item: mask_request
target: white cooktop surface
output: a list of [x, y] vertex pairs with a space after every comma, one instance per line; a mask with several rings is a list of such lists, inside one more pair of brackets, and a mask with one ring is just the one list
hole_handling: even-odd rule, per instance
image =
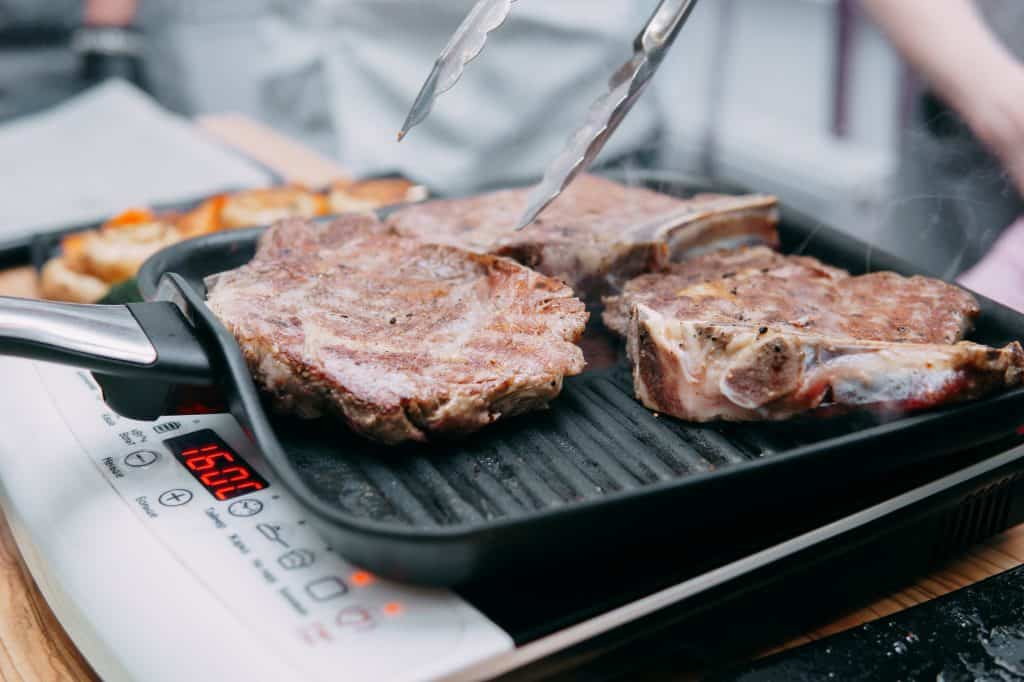
[[[233, 419], [226, 415], [166, 418], [153, 423], [124, 420], [107, 409], [89, 373], [42, 363], [0, 358], [5, 390], [0, 393], [0, 479], [3, 503], [28, 564], [63, 625], [102, 677], [159, 680], [206, 679], [248, 680], [315, 679], [377, 680], [432, 679], [450, 675], [513, 648], [511, 638], [464, 600], [449, 591], [419, 589], [386, 582], [344, 561], [344, 548], [328, 547], [306, 522], [304, 513], [276, 481]], [[204, 453], [260, 474], [268, 485], [231, 490], [224, 481], [242, 475], [238, 469], [212, 471]], [[194, 444], [174, 448], [165, 441], [196, 433]]]

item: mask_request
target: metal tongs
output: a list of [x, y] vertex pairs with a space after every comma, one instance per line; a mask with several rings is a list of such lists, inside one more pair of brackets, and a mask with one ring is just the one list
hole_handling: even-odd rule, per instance
[[[614, 73], [608, 84], [608, 90], [591, 106], [584, 123], [569, 140], [565, 148], [549, 165], [542, 180], [531, 192], [527, 209], [519, 221], [517, 230], [529, 225], [578, 175], [589, 167], [640, 96], [658, 68], [696, 4], [697, 0], [661, 0], [660, 4], [635, 41], [633, 56]], [[417, 97], [398, 137], [402, 140], [412, 128], [428, 116], [438, 96], [450, 89], [457, 83], [467, 64], [479, 55], [486, 43], [489, 33], [500, 27], [511, 12], [513, 0], [479, 0], [445, 47]]]

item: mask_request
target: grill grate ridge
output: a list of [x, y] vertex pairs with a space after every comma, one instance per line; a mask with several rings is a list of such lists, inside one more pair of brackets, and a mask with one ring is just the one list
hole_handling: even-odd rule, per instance
[[738, 463], [750, 459], [739, 447], [711, 427], [703, 426], [692, 426], [686, 429], [681, 429], [677, 431], [684, 438], [707, 460], [717, 465], [726, 465]]
[[653, 448], [656, 455], [661, 455], [661, 459], [678, 474], [685, 474], [712, 470], [712, 465], [695, 450], [691, 444], [680, 440], [662, 418], [656, 417], [612, 382], [595, 382], [593, 394], [605, 400], [610, 408], [609, 413], [614, 414], [618, 411], [625, 416], [619, 420], [631, 433], [638, 442], [648, 449]]
[[355, 437], [327, 421], [315, 422], [283, 419], [277, 423], [278, 434], [296, 469], [316, 494], [353, 516], [408, 527], [453, 527], [548, 510], [687, 477], [698, 476], [845, 431], [861, 422], [836, 420], [825, 426], [816, 423], [694, 425], [655, 415], [633, 398], [630, 374], [621, 367], [598, 370], [567, 380], [563, 394], [547, 410], [507, 420], [460, 441], [388, 448]]
[[[643, 460], [629, 450], [635, 445], [635, 438], [623, 426], [618, 417], [582, 391], [566, 402], [580, 417], [591, 425], [591, 430], [602, 437], [611, 447], [607, 450], [608, 457], [629, 473], [636, 482], [644, 484], [677, 476], [684, 470], [672, 460], [666, 461], [662, 458]], [[619, 423], [619, 429], [613, 427], [613, 423]]]
[[403, 514], [386, 494], [371, 482], [365, 474], [358, 466], [344, 461], [335, 466], [323, 466], [321, 460], [319, 469], [326, 469], [322, 473], [329, 476], [327, 481], [319, 476], [313, 476], [313, 489], [323, 495], [323, 491], [336, 491], [336, 499], [343, 508], [353, 514], [383, 521], [399, 521], [405, 524], [411, 524], [413, 520]]
[[404, 471], [405, 466], [388, 466], [383, 460], [378, 463], [364, 458], [362, 464], [368, 483], [375, 487], [379, 493], [388, 499], [396, 510], [413, 525], [422, 526], [438, 526], [445, 520], [445, 515], [431, 508], [429, 497], [422, 489], [422, 483], [418, 482]]
[[523, 510], [532, 510], [544, 508], [548, 502], [534, 493], [524, 482], [523, 477], [516, 475], [515, 471], [504, 459], [503, 455], [494, 448], [482, 453], [476, 453], [475, 463], [483, 473], [491, 477], [506, 495], [514, 501], [516, 505]]
[[460, 449], [449, 457], [437, 458], [435, 463], [464, 498], [475, 506], [484, 518], [491, 519], [518, 513], [532, 508], [529, 502], [521, 500], [508, 490], [468, 452]]
[[630, 487], [628, 481], [628, 472], [618, 467], [612, 458], [602, 457], [604, 463], [600, 464], [594, 459], [588, 456], [586, 452], [601, 453], [605, 449], [581, 432], [572, 421], [555, 418], [563, 430], [537, 432], [531, 433], [531, 438], [550, 461], [552, 468], [558, 470], [583, 498], [592, 498], [606, 491], [615, 491]]
[[442, 458], [429, 458], [419, 457], [410, 461], [409, 472], [410, 478], [422, 484], [421, 493], [429, 497], [424, 501], [429, 509], [438, 513], [434, 516], [442, 523], [449, 523], [462, 520], [475, 521], [482, 520], [484, 516], [479, 509], [483, 506], [481, 500], [487, 496], [464, 488], [465, 494], [457, 489], [452, 479], [443, 475], [435, 461]]
[[547, 480], [531, 467], [515, 452], [506, 444], [499, 442], [494, 448], [494, 452], [497, 456], [497, 465], [501, 471], [512, 475], [502, 478], [507, 486], [518, 486], [529, 496], [535, 509], [541, 509], [560, 506], [564, 503], [564, 498], [548, 484]]

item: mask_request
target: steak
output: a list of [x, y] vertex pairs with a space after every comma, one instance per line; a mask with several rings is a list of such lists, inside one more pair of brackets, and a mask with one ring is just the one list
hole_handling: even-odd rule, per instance
[[411, 236], [424, 241], [451, 244], [484, 253], [507, 256], [542, 273], [566, 281], [579, 296], [596, 302], [601, 294], [617, 291], [621, 284], [635, 275], [664, 268], [670, 260], [700, 251], [748, 242], [777, 243], [777, 207], [775, 198], [760, 195], [736, 197], [707, 194], [684, 200], [642, 188], [631, 187], [584, 173], [533, 223], [517, 233], [514, 228], [527, 202], [529, 189], [506, 190], [468, 198], [427, 202], [394, 213], [388, 221], [389, 228], [400, 235]]
[[650, 409], [693, 421], [727, 420], [732, 421], [781, 420], [826, 404], [844, 407], [869, 407], [899, 411], [922, 409], [978, 397], [996, 390], [1020, 385], [1024, 364], [1024, 353], [1017, 341], [999, 349], [963, 341], [952, 345], [869, 341], [818, 334], [771, 331], [762, 334], [750, 326], [710, 324], [667, 318], [640, 304], [635, 311], [635, 322], [629, 338], [629, 353], [634, 365], [634, 386], [638, 399]]
[[626, 282], [620, 295], [607, 296], [603, 298], [604, 309], [602, 316], [605, 326], [624, 337], [627, 333], [631, 308], [639, 302], [657, 308], [671, 306], [681, 291], [698, 284], [733, 278], [738, 280], [749, 274], [782, 267], [788, 263], [805, 267], [808, 274], [821, 275], [837, 279], [849, 275], [845, 271], [825, 265], [813, 258], [796, 256], [785, 256], [770, 248], [762, 246], [718, 250], [677, 263], [673, 263], [663, 272], [642, 275]]
[[305, 417], [338, 414], [358, 433], [381, 442], [423, 441], [432, 436], [469, 433], [502, 418], [541, 408], [560, 393], [563, 377], [583, 371], [583, 352], [575, 345], [588, 319], [583, 305], [563, 283], [534, 272], [510, 260], [445, 245], [432, 245], [388, 234], [375, 218], [353, 214], [323, 225], [297, 218], [277, 223], [262, 235], [255, 258], [243, 267], [208, 278], [208, 304], [238, 340], [256, 382], [269, 394], [276, 408]]
[[776, 265], [736, 272], [726, 272], [720, 277], [688, 285], [677, 275], [651, 276], [629, 283], [624, 301], [632, 301], [670, 318], [720, 325], [766, 326], [778, 331], [799, 333], [812, 332], [828, 336], [878, 341], [950, 344], [963, 339], [979, 312], [977, 302], [964, 290], [941, 281], [921, 276], [905, 277], [889, 272], [879, 272], [855, 277], [808, 257], [776, 255]]
[[962, 341], [979, 311], [976, 302], [966, 291], [934, 279], [883, 272], [854, 277], [810, 260], [785, 256], [780, 263], [722, 276], [688, 283], [677, 272], [672, 286], [651, 277], [627, 287], [633, 298], [627, 344], [637, 397], [649, 408], [691, 421], [783, 419], [823, 405], [913, 410], [976, 397], [994, 390], [1019, 385], [1024, 371], [1024, 353], [1016, 341], [1001, 350]]

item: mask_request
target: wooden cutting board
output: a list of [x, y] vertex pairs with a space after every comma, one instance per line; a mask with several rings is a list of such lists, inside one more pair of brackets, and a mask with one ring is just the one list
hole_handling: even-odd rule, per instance
[[98, 678], [70, 640], [37, 588], [22, 560], [5, 517], [0, 511], [0, 678], [6, 681], [94, 680]]
[[[74, 646], [46, 603], [21, 559], [5, 519], [0, 516], [0, 679], [13, 681], [96, 680], [96, 676]], [[1024, 563], [1024, 524], [973, 548], [902, 590], [889, 594], [826, 625], [790, 641], [777, 643], [762, 653], [767, 654], [809, 642], [911, 607]], [[207, 116], [196, 123], [231, 146], [271, 167], [287, 181], [319, 186], [348, 175], [342, 168], [257, 123], [236, 115]], [[0, 295], [36, 296], [35, 274], [30, 267], [0, 272]], [[674, 677], [673, 671], [666, 671], [666, 677]]]

